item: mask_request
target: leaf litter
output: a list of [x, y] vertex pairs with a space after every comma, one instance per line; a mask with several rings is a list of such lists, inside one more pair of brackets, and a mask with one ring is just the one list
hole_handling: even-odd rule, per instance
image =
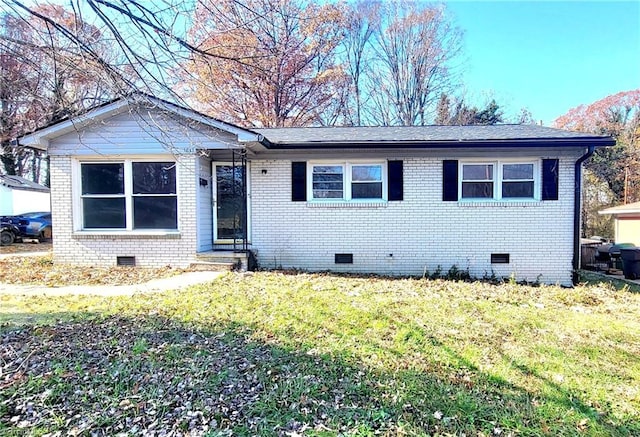
[[43, 285], [53, 287], [72, 285], [126, 285], [143, 283], [155, 279], [169, 277], [185, 272], [185, 269], [167, 267], [157, 268], [148, 268], [117, 266], [108, 267], [76, 266], [58, 263], [54, 263], [51, 255], [34, 257], [13, 257], [0, 259], [0, 283], [15, 284]]

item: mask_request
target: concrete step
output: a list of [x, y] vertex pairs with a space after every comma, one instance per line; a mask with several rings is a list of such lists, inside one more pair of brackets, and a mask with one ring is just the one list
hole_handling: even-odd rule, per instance
[[248, 254], [243, 252], [223, 251], [213, 251], [209, 252], [196, 253], [197, 264], [203, 263], [208, 264], [230, 264], [234, 266], [234, 269], [243, 271], [247, 270], [248, 264]]
[[190, 264], [190, 270], [201, 271], [232, 271], [238, 268], [238, 262], [215, 262], [199, 261]]

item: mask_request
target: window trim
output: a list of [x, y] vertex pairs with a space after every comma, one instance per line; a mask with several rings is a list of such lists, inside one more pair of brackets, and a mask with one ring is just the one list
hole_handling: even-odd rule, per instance
[[[387, 161], [381, 160], [367, 160], [355, 159], [353, 160], [321, 160], [307, 161], [307, 202], [328, 203], [363, 203], [388, 202], [388, 174]], [[313, 195], [313, 166], [323, 166], [321, 165], [342, 166], [343, 170], [343, 198], [315, 198]], [[381, 172], [382, 193], [380, 198], [352, 198], [352, 168], [355, 166], [365, 166], [363, 165], [380, 166]]]
[[[506, 202], [541, 201], [542, 169], [540, 158], [515, 158], [513, 159], [498, 159], [490, 160], [482, 159], [472, 160], [460, 160], [458, 164], [458, 170], [459, 174], [458, 181], [458, 201], [463, 202], [496, 202], [494, 201]], [[462, 197], [463, 171], [464, 165], [484, 165], [493, 165], [493, 197], [489, 198], [468, 198]], [[503, 177], [504, 169], [504, 165], [513, 165], [515, 164], [528, 164], [533, 165], [533, 197], [503, 197], [502, 192], [502, 186], [505, 181]], [[525, 181], [523, 180], [507, 180], [510, 181]]]
[[[74, 233], [109, 235], [113, 234], [130, 235], [134, 234], [147, 235], [161, 235], [176, 234], [180, 232], [180, 172], [177, 160], [173, 156], [159, 155], [147, 155], [145, 156], [132, 156], [125, 158], [77, 158], [73, 159], [72, 172], [73, 210], [73, 225]], [[176, 228], [172, 229], [163, 228], [133, 229], [133, 209], [134, 197], [141, 197], [133, 193], [133, 162], [172, 162], [175, 167], [176, 193], [157, 195], [163, 197], [174, 196], [176, 200]], [[83, 197], [121, 198], [123, 195], [105, 195], [95, 196], [82, 194], [82, 164], [117, 164], [124, 163], [125, 228], [84, 228]], [[143, 196], [151, 197], [155, 195], [148, 194]]]

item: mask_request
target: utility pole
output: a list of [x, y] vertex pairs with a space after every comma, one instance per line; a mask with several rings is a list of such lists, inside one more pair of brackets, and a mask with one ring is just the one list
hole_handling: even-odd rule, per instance
[[625, 204], [625, 206], [628, 202], [628, 175], [629, 171], [628, 167], [625, 167], [624, 187], [624, 197], [623, 204]]

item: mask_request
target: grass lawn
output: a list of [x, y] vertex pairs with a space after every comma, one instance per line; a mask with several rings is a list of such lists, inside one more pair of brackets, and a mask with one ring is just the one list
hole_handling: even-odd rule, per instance
[[48, 297], [0, 296], [1, 339], [0, 344], [0, 435], [42, 435], [59, 431], [73, 435], [261, 435], [462, 435], [473, 436], [640, 435], [640, 294], [601, 284], [572, 289], [427, 280], [367, 278], [306, 274], [258, 273], [251, 275], [229, 274], [211, 283], [184, 291], [129, 297]]

